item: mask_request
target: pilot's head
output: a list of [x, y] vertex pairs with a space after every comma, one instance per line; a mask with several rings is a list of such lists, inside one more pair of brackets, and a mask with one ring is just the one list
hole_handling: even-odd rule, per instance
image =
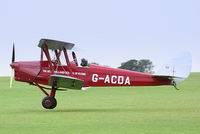
[[88, 61], [84, 58], [82, 58], [81, 61], [81, 66], [86, 67], [84, 66], [88, 66]]

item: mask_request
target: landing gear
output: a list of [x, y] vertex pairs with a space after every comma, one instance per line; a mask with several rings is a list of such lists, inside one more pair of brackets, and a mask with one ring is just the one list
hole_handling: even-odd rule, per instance
[[180, 90], [179, 87], [178, 89], [175, 81], [172, 81], [172, 83], [174, 87], [176, 90]]
[[53, 109], [57, 106], [57, 102], [55, 98], [55, 93], [56, 95], [57, 86], [56, 88], [57, 83], [55, 80], [52, 85], [52, 87], [49, 95], [43, 88], [45, 88], [39, 85], [40, 84], [35, 83], [36, 86], [40, 88], [39, 89], [47, 96], [43, 98], [42, 102], [42, 106], [47, 109]]
[[42, 102], [42, 106], [47, 109], [52, 109], [56, 107], [57, 103], [56, 99], [52, 97], [48, 96], [47, 96], [43, 98]]

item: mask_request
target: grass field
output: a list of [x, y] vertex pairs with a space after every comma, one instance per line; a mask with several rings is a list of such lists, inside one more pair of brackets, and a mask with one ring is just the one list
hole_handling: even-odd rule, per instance
[[0, 134], [63, 134], [132, 134], [200, 134], [200, 73], [192, 73], [190, 77], [184, 82], [178, 86], [182, 90], [178, 91], [171, 86], [153, 87], [115, 87], [95, 88], [91, 88], [86, 91], [76, 91], [70, 90], [66, 92], [57, 92], [57, 96], [58, 106], [53, 110], [47, 110], [42, 108], [41, 103], [41, 99], [45, 96], [37, 87], [31, 86], [25, 83], [15, 82], [13, 88], [9, 89], [9, 78], [5, 77], [0, 77], [0, 86], [1, 84], [0, 93]]

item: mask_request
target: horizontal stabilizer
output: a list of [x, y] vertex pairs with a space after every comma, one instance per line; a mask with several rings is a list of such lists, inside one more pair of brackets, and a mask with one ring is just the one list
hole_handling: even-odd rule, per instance
[[57, 85], [57, 87], [67, 88], [70, 89], [74, 89], [81, 90], [82, 86], [83, 88], [84, 81], [76, 78], [67, 76], [59, 75], [51, 75], [50, 78], [49, 83], [48, 85], [52, 86], [54, 81], [56, 81]]
[[187, 78], [181, 77], [172, 76], [162, 75], [153, 75], [153, 77], [158, 78], [162, 78], [172, 80], [172, 84], [174, 84], [174, 82], [177, 84], [185, 80]]

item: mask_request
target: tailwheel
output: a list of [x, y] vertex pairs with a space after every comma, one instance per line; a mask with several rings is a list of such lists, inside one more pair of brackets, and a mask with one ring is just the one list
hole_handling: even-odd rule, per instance
[[56, 107], [57, 103], [56, 99], [53, 97], [47, 96], [43, 98], [42, 102], [42, 106], [47, 109], [54, 109]]

